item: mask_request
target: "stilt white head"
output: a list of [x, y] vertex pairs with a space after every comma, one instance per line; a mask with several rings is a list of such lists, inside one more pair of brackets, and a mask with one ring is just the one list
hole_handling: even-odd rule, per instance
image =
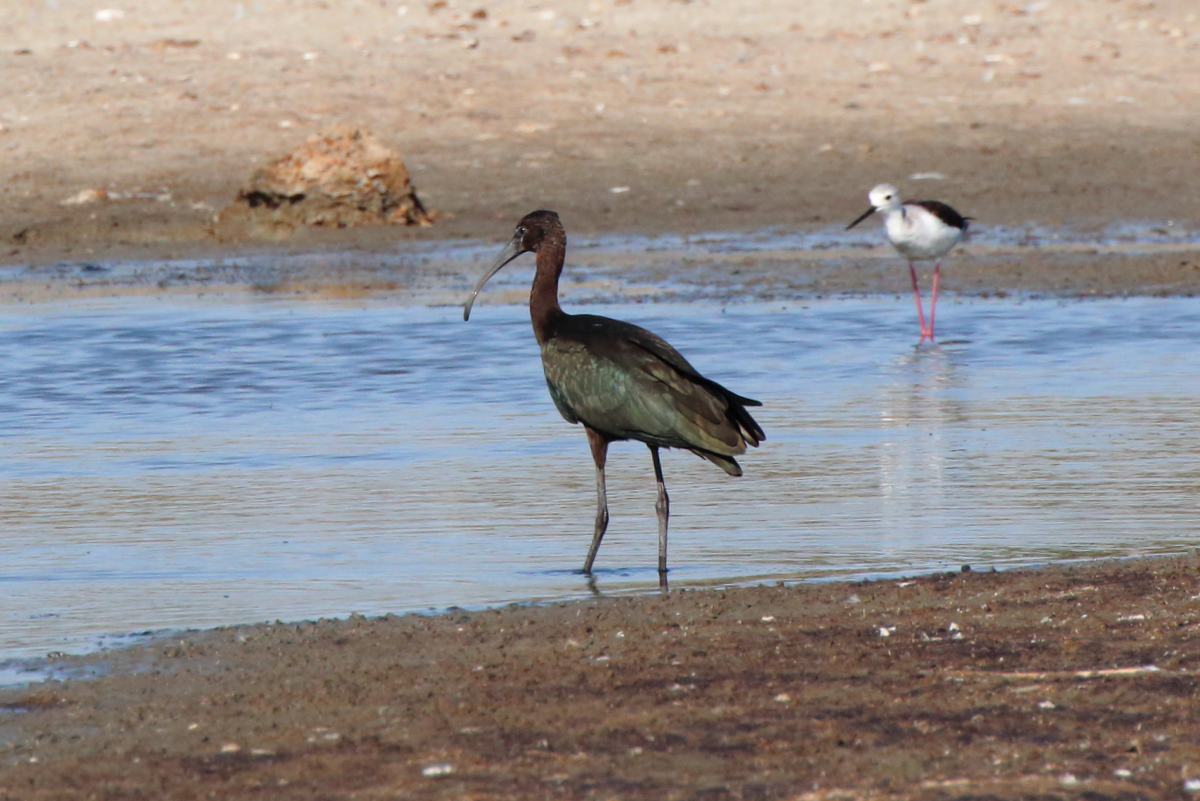
[[872, 206], [875, 211], [886, 212], [898, 209], [901, 205], [901, 199], [898, 190], [890, 184], [885, 184], [876, 185], [869, 193], [869, 200]]
[[[870, 208], [846, 227], [848, 231], [876, 212], [881, 213], [888, 241], [908, 261], [920, 326], [920, 342], [934, 337], [934, 317], [940, 273], [940, 260], [963, 239], [971, 218], [964, 217], [945, 203], [933, 200], [903, 202], [897, 189], [886, 183], [875, 186], [869, 193]], [[932, 295], [928, 326], [925, 321], [913, 261], [935, 260]]]

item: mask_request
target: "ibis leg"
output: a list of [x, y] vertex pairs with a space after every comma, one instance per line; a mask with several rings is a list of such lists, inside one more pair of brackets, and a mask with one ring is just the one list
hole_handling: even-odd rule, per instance
[[934, 328], [935, 310], [937, 298], [940, 273], [940, 261], [936, 263], [933, 277], [931, 306], [929, 320], [928, 337], [932, 343], [934, 339]]
[[669, 514], [669, 497], [666, 490], [661, 464], [658, 447], [650, 445], [658, 490], [657, 502], [655, 506], [658, 520], [659, 547], [658, 562], [658, 568], [660, 575], [665, 575], [667, 571], [667, 537]]
[[919, 291], [917, 275], [913, 263], [909, 262], [910, 273], [915, 303], [918, 313], [920, 329], [920, 341], [924, 341], [928, 334], [925, 323], [922, 304]]
[[584, 574], [590, 574], [599, 548], [607, 527], [609, 519], [607, 504], [605, 477], [605, 469], [607, 449], [609, 442], [605, 437], [592, 429], [585, 428], [596, 468], [597, 506], [594, 533], [583, 568]]

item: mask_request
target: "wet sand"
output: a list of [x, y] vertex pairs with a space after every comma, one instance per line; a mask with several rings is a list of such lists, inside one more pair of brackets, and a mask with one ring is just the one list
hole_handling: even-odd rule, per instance
[[[373, 300], [404, 305], [462, 305], [471, 287], [500, 248], [468, 248], [423, 254], [385, 254], [328, 249], [289, 254], [249, 250], [192, 261], [82, 262], [23, 267], [0, 272], [0, 302], [22, 303], [125, 297], [285, 298], [295, 300]], [[571, 252], [561, 296], [566, 304], [701, 300], [724, 303], [795, 300], [887, 294], [907, 295], [912, 290], [905, 264], [889, 246], [880, 246], [841, 251], [749, 250], [715, 253], [703, 248], [663, 248], [651, 252], [600, 246]], [[1042, 246], [977, 249], [969, 244], [947, 257], [941, 280], [942, 293], [961, 297], [1078, 298], [1138, 296], [1192, 296], [1200, 292], [1200, 246], [1195, 241], [1163, 246], [1091, 248]], [[490, 286], [481, 304], [524, 304], [529, 290], [521, 287]], [[916, 265], [923, 292], [928, 293], [934, 267], [927, 262]]]
[[[909, 195], [943, 198], [982, 225], [1040, 223], [1086, 231], [1133, 219], [1199, 227], [1200, 26], [1193, 1], [1016, 4], [947, 2], [791, 3], [566, 2], [553, 6], [429, 4], [289, 2], [197, 4], [144, 0], [101, 22], [91, 5], [26, 3], [0, 8], [0, 55], [3, 263], [39, 266], [2, 283], [8, 300], [32, 301], [78, 292], [174, 292], [171, 280], [104, 284], [86, 266], [96, 262], [349, 252], [331, 281], [328, 265], [251, 288], [322, 296], [382, 292], [405, 298], [409, 283], [380, 281], [371, 260], [419, 242], [506, 239], [516, 218], [537, 206], [558, 209], [573, 235], [820, 229], [856, 217], [872, 184], [893, 180]], [[1196, 559], [1179, 558], [882, 582], [715, 590], [423, 617], [293, 623], [185, 634], [146, 648], [70, 661], [111, 663], [118, 675], [4, 692], [0, 717], [0, 798], [976, 798], [1148, 799], [1192, 797], [1187, 781], [1200, 778], [1195, 673]], [[447, 215], [431, 229], [317, 230], [280, 242], [217, 241], [210, 222], [255, 167], [332, 123], [367, 126], [404, 156], [423, 199]], [[1200, 280], [1200, 253], [973, 252], [966, 249], [943, 274], [947, 291], [1081, 294], [1194, 293]], [[906, 292], [902, 268], [882, 250], [835, 261], [749, 256], [688, 263], [688, 275], [733, 293]], [[623, 284], [678, 270], [687, 255], [610, 264]], [[108, 199], [65, 205], [86, 189], [103, 189]], [[469, 280], [452, 264], [439, 281]]]
[[469, 612], [239, 627], [183, 634], [114, 654], [66, 660], [66, 664], [105, 666], [116, 674], [95, 680], [54, 682], [0, 694], [0, 799], [137, 798], [477, 798], [1107, 799], [1187, 798], [1200, 773], [1197, 624], [1200, 563], [1195, 557], [1163, 557], [997, 572], [982, 569], [884, 581], [698, 590]]

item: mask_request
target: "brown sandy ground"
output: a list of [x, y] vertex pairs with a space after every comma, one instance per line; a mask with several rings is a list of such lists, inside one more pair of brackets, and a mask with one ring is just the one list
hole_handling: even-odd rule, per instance
[[180, 635], [117, 654], [70, 660], [112, 665], [116, 675], [89, 681], [54, 682], [0, 694], [0, 798], [11, 799], [852, 799], [1068, 799], [1082, 801], [1191, 798], [1200, 786], [1200, 557], [1161, 557], [998, 572], [953, 572], [900, 580], [696, 590], [470, 612], [240, 627]]
[[[0, 7], [0, 234], [8, 244], [0, 258], [12, 264], [237, 253], [256, 243], [218, 242], [208, 232], [213, 213], [231, 199], [253, 169], [331, 123], [366, 126], [403, 154], [424, 200], [452, 216], [430, 229], [311, 231], [275, 248], [395, 251], [398, 241], [474, 237], [502, 240], [515, 220], [537, 206], [558, 209], [573, 235], [611, 231], [649, 233], [820, 227], [849, 221], [864, 208], [867, 188], [883, 179], [898, 182], [906, 193], [944, 198], [985, 225], [1033, 222], [1089, 227], [1132, 219], [1169, 220], [1194, 230], [1200, 221], [1200, 10], [1193, 0], [1060, 0], [1024, 3], [1005, 0], [769, 0], [730, 2], [651, 0], [565, 0], [561, 2], [248, 0], [240, 3], [157, 0], [110, 4], [124, 16], [95, 19], [102, 5], [69, 0], [14, 0]], [[1121, 264], [1101, 276], [1104, 292], [1143, 291]], [[63, 206], [85, 189], [103, 189], [109, 199]], [[1018, 282], [1001, 263], [997, 290]], [[911, 181], [910, 174], [943, 173], [941, 181]]]

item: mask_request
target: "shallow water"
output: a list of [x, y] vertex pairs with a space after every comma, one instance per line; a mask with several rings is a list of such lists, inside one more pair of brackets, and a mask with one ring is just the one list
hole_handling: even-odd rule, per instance
[[[593, 473], [583, 431], [560, 420], [547, 395], [525, 308], [481, 305], [466, 324], [459, 308], [397, 307], [388, 303], [199, 302], [128, 300], [7, 306], [0, 315], [0, 416], [0, 525], [0, 660], [89, 650], [130, 632], [582, 596], [591, 590], [580, 573], [594, 510]], [[1199, 302], [1187, 299], [944, 302], [939, 308], [940, 347], [913, 349], [917, 323], [909, 300], [874, 299], [726, 306], [699, 303], [587, 307], [644, 325], [666, 337], [707, 374], [766, 405], [756, 412], [769, 440], [742, 459], [747, 475], [736, 480], [689, 454], [670, 451], [663, 461], [672, 498], [671, 579], [675, 587], [714, 582], [897, 574], [972, 565], [977, 569], [1104, 555], [1177, 552], [1193, 545], [1200, 525]], [[612, 447], [609, 465], [610, 530], [597, 560], [596, 588], [603, 593], [656, 588], [654, 483], [646, 448], [628, 443]]]

